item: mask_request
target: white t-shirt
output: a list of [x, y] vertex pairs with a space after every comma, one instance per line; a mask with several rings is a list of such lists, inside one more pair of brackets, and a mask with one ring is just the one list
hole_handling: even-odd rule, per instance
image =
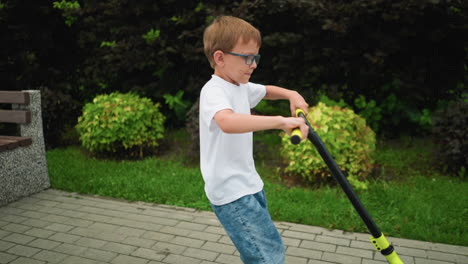
[[257, 193], [263, 189], [263, 183], [255, 168], [253, 157], [253, 132], [233, 134], [224, 133], [214, 119], [215, 114], [221, 110], [230, 109], [235, 113], [250, 114], [250, 110], [257, 105], [266, 94], [266, 89], [264, 85], [250, 83], [235, 85], [213, 74], [211, 80], [206, 83], [201, 91], [199, 113], [200, 147], [200, 165], [203, 178], [205, 182], [205, 192], [211, 203], [215, 205], [223, 205], [236, 200], [246, 195]]

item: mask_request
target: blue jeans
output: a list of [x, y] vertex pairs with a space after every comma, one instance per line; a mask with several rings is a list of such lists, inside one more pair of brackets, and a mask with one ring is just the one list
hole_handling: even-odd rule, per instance
[[264, 191], [262, 191], [252, 195], [248, 195], [228, 204], [218, 206], [211, 204], [214, 211], [227, 233], [239, 252], [242, 261], [246, 264], [283, 264], [285, 257], [285, 248], [281, 238], [269, 214]]

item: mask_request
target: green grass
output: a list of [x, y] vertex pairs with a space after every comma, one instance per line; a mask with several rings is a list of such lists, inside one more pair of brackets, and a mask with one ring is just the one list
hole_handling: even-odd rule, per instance
[[[402, 237], [420, 240], [453, 244], [468, 245], [466, 220], [467, 216], [467, 199], [459, 199], [466, 194], [467, 185], [458, 181], [452, 182], [446, 178], [438, 177], [428, 181], [424, 176], [417, 176], [407, 181], [396, 183], [375, 182], [371, 184], [368, 191], [358, 194], [381, 231], [390, 236]], [[334, 188], [322, 188], [318, 190], [306, 190], [299, 188], [292, 188], [288, 189], [269, 183], [266, 188], [271, 212], [273, 219], [340, 229], [349, 231], [368, 232], [341, 190]]]
[[49, 173], [52, 187], [58, 189], [86, 194], [93, 194], [135, 201], [144, 201], [162, 204], [167, 204], [205, 209], [209, 209], [209, 204], [203, 192], [203, 180], [198, 169], [186, 167], [181, 162], [168, 159], [149, 158], [139, 161], [121, 161], [99, 160], [86, 156], [78, 147], [70, 147], [48, 151], [47, 156], [49, 167]]
[[[465, 180], [441, 174], [433, 168], [429, 144], [425, 141], [416, 141], [416, 143], [379, 143], [376, 159], [380, 166], [378, 172], [370, 181], [368, 190], [358, 192], [359, 196], [378, 226], [386, 235], [428, 241], [468, 246], [468, 239], [466, 219], [468, 219], [468, 184]], [[140, 161], [118, 161], [100, 160], [86, 156], [78, 147], [50, 150], [47, 154], [52, 188], [87, 194], [93, 194], [135, 201], [143, 201], [196, 208], [202, 210], [211, 210], [204, 193], [203, 181], [198, 166], [185, 166], [184, 147], [187, 143], [186, 138], [178, 131], [170, 143], [174, 152], [156, 157], [147, 158]], [[264, 180], [271, 214], [274, 220], [292, 222], [360, 232], [367, 232], [366, 228], [339, 187], [290, 187], [276, 168], [280, 163], [276, 149], [279, 142], [272, 134], [265, 133], [255, 139], [264, 145], [255, 149], [258, 169]]]

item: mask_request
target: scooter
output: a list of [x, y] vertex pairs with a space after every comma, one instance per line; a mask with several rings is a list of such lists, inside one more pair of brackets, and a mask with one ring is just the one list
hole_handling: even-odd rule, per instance
[[[319, 136], [313, 129], [307, 119], [303, 110], [297, 108], [295, 116], [304, 118], [305, 121], [309, 128], [309, 131], [307, 137], [314, 145], [332, 173], [334, 177], [338, 182], [366, 226], [371, 234], [370, 240], [376, 250], [380, 252], [387, 260], [391, 264], [404, 264], [395, 251], [394, 247], [390, 244], [384, 235], [379, 229], [367, 211], [357, 195], [340, 169]], [[297, 128], [292, 131], [290, 140], [292, 144], [299, 144], [302, 138], [301, 130]]]

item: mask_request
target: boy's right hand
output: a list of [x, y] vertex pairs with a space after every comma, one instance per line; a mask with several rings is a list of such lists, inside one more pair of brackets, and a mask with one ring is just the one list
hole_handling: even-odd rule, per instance
[[284, 131], [289, 135], [291, 135], [292, 130], [298, 127], [301, 131], [303, 139], [307, 137], [309, 130], [309, 128], [302, 117], [284, 117], [283, 120], [283, 124], [281, 128]]

